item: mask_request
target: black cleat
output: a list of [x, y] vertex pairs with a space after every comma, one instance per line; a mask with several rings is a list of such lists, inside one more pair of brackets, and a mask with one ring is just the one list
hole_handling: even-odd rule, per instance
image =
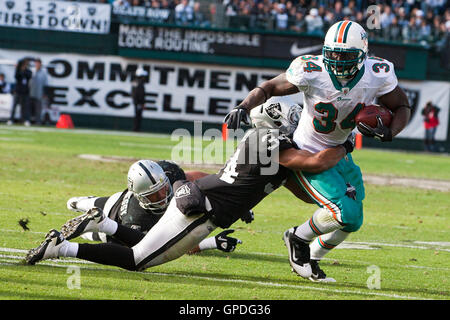
[[33, 249], [29, 250], [29, 251], [25, 259], [26, 263], [32, 265], [39, 261], [53, 258], [57, 258], [59, 255], [59, 250], [62, 244], [65, 240], [61, 233], [54, 229], [49, 231], [44, 240], [39, 246]]
[[79, 216], [69, 220], [61, 227], [61, 232], [65, 239], [70, 240], [79, 236], [86, 232], [99, 232], [98, 224], [104, 220], [104, 214], [101, 208], [94, 207], [85, 213]]
[[311, 277], [312, 273], [310, 262], [310, 251], [309, 244], [303, 241], [297, 236], [294, 233], [296, 228], [292, 228], [284, 232], [283, 239], [288, 249], [289, 257], [289, 261], [292, 268], [292, 271], [296, 273], [300, 276], [307, 279]]
[[318, 263], [319, 263], [320, 260], [315, 260], [311, 259], [310, 262], [312, 273], [311, 277], [309, 279], [314, 282], [335, 282], [337, 281], [333, 278], [327, 277], [324, 271], [320, 268]]

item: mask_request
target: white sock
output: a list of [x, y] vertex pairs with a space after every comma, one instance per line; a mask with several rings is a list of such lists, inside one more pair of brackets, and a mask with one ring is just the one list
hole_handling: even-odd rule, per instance
[[106, 234], [107, 235], [111, 236], [115, 234], [117, 230], [118, 226], [117, 222], [113, 220], [108, 217], [104, 217], [106, 218], [101, 222], [98, 224], [99, 232], [102, 232]]
[[87, 198], [77, 201], [76, 205], [77, 209], [83, 210], [85, 212], [94, 207], [95, 201], [99, 198], [97, 197], [91, 197], [93, 198], [85, 197]]
[[310, 226], [310, 220], [309, 220], [302, 224], [303, 225], [298, 226], [294, 234], [306, 242], [309, 242], [313, 240], [317, 235], [318, 234], [314, 233]]
[[217, 247], [216, 241], [215, 237], [210, 237], [201, 241], [198, 246], [201, 251], [209, 249], [216, 249]]
[[62, 244], [59, 250], [59, 256], [66, 257], [76, 257], [78, 252], [79, 244], [77, 243], [73, 243], [66, 240], [62, 243]]
[[336, 230], [330, 233], [322, 235], [310, 244], [310, 253], [311, 259], [316, 260], [320, 260], [328, 253], [334, 248], [341, 243], [347, 238], [350, 233], [340, 230]]

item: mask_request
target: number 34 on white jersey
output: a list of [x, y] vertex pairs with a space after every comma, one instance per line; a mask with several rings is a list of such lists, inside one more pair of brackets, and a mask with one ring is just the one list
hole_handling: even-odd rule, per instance
[[311, 152], [315, 152], [344, 143], [350, 133], [355, 127], [355, 115], [366, 105], [373, 104], [376, 98], [392, 91], [398, 83], [393, 64], [385, 59], [374, 57], [367, 58], [363, 66], [353, 79], [343, 85], [334, 75], [327, 72], [322, 61], [322, 55], [316, 56], [300, 56], [294, 60], [286, 71], [286, 77], [288, 81], [296, 86], [304, 95], [304, 107], [298, 127], [294, 134], [294, 140], [300, 148]]

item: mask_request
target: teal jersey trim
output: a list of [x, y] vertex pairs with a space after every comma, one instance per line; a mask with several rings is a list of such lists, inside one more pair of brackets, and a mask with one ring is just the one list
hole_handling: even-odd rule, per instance
[[328, 72], [329, 75], [336, 90], [340, 91], [344, 88], [348, 88], [350, 90], [357, 84], [364, 74], [365, 70], [365, 66], [363, 64], [363, 66], [358, 72], [352, 80], [344, 86], [341, 85], [341, 84], [336, 77], [332, 72]]

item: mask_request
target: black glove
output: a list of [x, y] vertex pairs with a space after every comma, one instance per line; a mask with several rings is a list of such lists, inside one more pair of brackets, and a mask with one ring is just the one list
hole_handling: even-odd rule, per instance
[[353, 132], [348, 136], [347, 140], [341, 145], [345, 148], [346, 152], [346, 154], [350, 153], [354, 150], [355, 144], [355, 136], [356, 136], [354, 132]]
[[245, 214], [241, 217], [241, 219], [242, 221], [248, 224], [252, 222], [254, 219], [254, 214], [252, 210], [250, 210]]
[[240, 128], [241, 122], [246, 123], [244, 124], [250, 125], [251, 121], [249, 116], [248, 111], [245, 107], [241, 106], [238, 106], [235, 108], [226, 115], [223, 121], [223, 122], [227, 124], [227, 128], [236, 130], [236, 129]]
[[392, 133], [389, 127], [385, 126], [384, 125], [380, 116], [377, 116], [377, 126], [376, 128], [372, 128], [361, 122], [357, 123], [358, 130], [364, 135], [369, 137], [373, 137], [384, 142], [388, 141], [392, 141]]
[[229, 237], [227, 235], [234, 232], [234, 230], [226, 230], [216, 235], [215, 237], [217, 248], [218, 249], [225, 252], [230, 252], [234, 251], [237, 245], [237, 244], [241, 244], [243, 242], [240, 240], [235, 238]]

